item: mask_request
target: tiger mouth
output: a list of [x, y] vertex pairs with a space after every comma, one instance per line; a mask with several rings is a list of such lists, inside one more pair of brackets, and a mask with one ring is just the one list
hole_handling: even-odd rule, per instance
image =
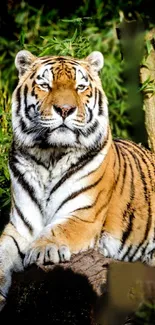
[[55, 129], [62, 131], [63, 132], [65, 132], [65, 130], [69, 130], [73, 132], [71, 129], [64, 124], [61, 125]]
[[57, 130], [61, 130], [59, 131], [65, 132], [65, 130], [68, 130], [73, 132], [73, 130], [63, 123], [62, 124], [58, 126], [53, 128], [51, 124], [49, 123], [50, 124], [44, 123], [46, 124], [42, 123], [41, 122], [41, 126], [46, 127], [46, 129], [48, 129], [50, 133], [56, 131]]

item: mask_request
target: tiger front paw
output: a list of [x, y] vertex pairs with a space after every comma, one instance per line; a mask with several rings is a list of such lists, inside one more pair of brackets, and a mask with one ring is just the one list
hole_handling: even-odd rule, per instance
[[71, 253], [69, 247], [65, 245], [63, 245], [59, 247], [56, 244], [52, 243], [50, 244], [37, 246], [30, 248], [26, 254], [24, 261], [24, 267], [27, 267], [32, 264], [42, 265], [48, 263], [53, 263], [55, 264], [61, 262], [69, 261], [71, 256]]

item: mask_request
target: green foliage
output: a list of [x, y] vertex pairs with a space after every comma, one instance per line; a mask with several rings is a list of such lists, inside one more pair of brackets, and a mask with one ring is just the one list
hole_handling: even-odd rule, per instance
[[10, 193], [9, 178], [9, 174], [7, 166], [8, 164], [8, 152], [11, 140], [11, 126], [10, 111], [11, 99], [8, 91], [8, 87], [7, 82], [5, 88], [0, 87], [0, 121], [1, 125], [0, 132], [0, 195], [1, 207], [3, 208], [9, 204], [10, 200]]
[[138, 310], [135, 315], [135, 320], [134, 324], [137, 325], [150, 325], [154, 324], [155, 316], [155, 304], [151, 302], [147, 301], [143, 303]]

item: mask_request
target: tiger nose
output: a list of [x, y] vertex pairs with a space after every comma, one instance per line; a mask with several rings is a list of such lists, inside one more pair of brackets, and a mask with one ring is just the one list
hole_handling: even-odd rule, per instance
[[54, 110], [64, 119], [73, 113], [74, 113], [74, 112], [76, 109], [76, 107], [68, 105], [59, 106], [55, 105], [53, 105]]

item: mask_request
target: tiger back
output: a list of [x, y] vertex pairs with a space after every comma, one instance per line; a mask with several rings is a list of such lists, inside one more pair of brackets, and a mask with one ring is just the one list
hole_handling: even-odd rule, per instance
[[33, 263], [42, 264], [51, 262], [68, 261], [73, 254], [93, 248], [99, 250], [106, 256], [121, 260], [130, 261], [141, 260], [154, 266], [155, 230], [155, 156], [148, 150], [130, 141], [117, 139], [113, 141], [109, 124], [108, 109], [108, 102], [100, 80], [99, 74], [104, 62], [102, 54], [96, 51], [83, 60], [69, 57], [55, 56], [36, 57], [26, 50], [18, 52], [15, 63], [19, 73], [19, 81], [12, 98], [12, 114], [13, 142], [10, 150], [9, 165], [12, 193], [10, 221], [0, 238], [0, 287], [1, 297], [5, 297], [11, 282], [11, 276], [12, 270], [21, 270]]

